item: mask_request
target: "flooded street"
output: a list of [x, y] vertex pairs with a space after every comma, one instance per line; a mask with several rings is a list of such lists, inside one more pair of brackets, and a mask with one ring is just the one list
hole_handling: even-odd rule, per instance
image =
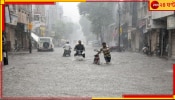
[[[55, 52], [38, 52], [34, 49], [32, 54], [18, 52], [9, 54], [9, 58], [10, 64], [3, 67], [3, 95], [6, 96], [81, 96], [104, 97], [120, 97], [124, 94], [172, 94], [173, 89], [172, 70], [172, 65], [174, 62], [170, 60], [161, 59], [156, 57], [149, 57], [145, 55], [139, 53], [125, 52], [111, 52], [112, 60], [110, 65], [106, 65], [102, 54], [100, 55], [101, 59], [101, 65], [96, 65], [92, 64], [93, 60], [93, 55], [96, 54], [93, 47], [86, 46], [86, 57], [84, 61], [79, 61], [75, 60], [73, 56], [69, 57], [62, 57], [63, 52], [63, 48], [55, 48]], [[72, 51], [72, 55], [75, 53]]]

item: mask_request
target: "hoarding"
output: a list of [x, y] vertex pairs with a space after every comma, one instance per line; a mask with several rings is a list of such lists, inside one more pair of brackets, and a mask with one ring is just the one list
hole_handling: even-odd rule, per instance
[[6, 6], [5, 9], [5, 23], [10, 23], [10, 15], [8, 6]]
[[175, 27], [175, 17], [174, 16], [170, 16], [168, 17], [167, 18], [167, 29], [174, 29]]
[[151, 13], [152, 17], [152, 19], [156, 19], [164, 17], [171, 15], [175, 14], [174, 13], [174, 11], [152, 11], [152, 15]]

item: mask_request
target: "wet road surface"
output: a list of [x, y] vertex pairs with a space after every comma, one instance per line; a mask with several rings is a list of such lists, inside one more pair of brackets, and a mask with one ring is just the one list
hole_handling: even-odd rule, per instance
[[172, 64], [175, 62], [162, 59], [155, 57], [149, 57], [145, 55], [139, 53], [125, 52], [120, 53], [118, 52], [112, 52], [112, 61], [110, 65], [104, 64], [104, 59], [101, 53], [101, 65], [96, 65], [92, 64], [93, 60], [93, 55], [97, 52], [94, 52], [92, 47], [86, 47], [86, 59], [83, 61], [79, 61], [75, 60], [73, 56], [69, 57], [62, 57], [63, 49], [61, 48], [55, 48], [55, 52], [38, 52], [34, 49], [32, 54], [26, 53], [13, 53], [9, 55], [9, 65], [3, 67], [3, 95], [6, 96], [82, 96], [105, 97], [120, 97], [124, 94], [172, 94], [172, 84]]

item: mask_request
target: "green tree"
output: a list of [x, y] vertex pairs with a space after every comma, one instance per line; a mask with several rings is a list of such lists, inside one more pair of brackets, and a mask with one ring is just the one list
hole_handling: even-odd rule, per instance
[[55, 36], [56, 39], [61, 39], [63, 34], [65, 33], [65, 31], [66, 27], [65, 29], [66, 26], [64, 22], [60, 20], [58, 20], [57, 22], [56, 20], [56, 25], [55, 29], [54, 29], [56, 33]]
[[79, 9], [80, 16], [81, 15], [87, 16], [88, 19], [92, 22], [92, 26], [91, 28], [92, 32], [96, 34], [98, 36], [100, 36], [102, 43], [104, 38], [102, 34], [102, 31], [103, 33], [102, 27], [106, 27], [113, 22], [113, 17], [114, 3], [104, 2], [100, 2], [102, 3], [81, 3], [78, 5]]
[[58, 20], [54, 23], [56, 23], [54, 30], [56, 32], [55, 35], [55, 39], [60, 39], [64, 37], [70, 38], [68, 37], [73, 33], [74, 33], [75, 30], [78, 29], [77, 25], [75, 23], [71, 22], [65, 22], [61, 20]]
[[85, 17], [87, 16], [81, 16], [80, 21], [79, 21], [83, 32], [85, 37], [88, 38], [91, 34], [92, 33], [91, 30], [91, 22]]

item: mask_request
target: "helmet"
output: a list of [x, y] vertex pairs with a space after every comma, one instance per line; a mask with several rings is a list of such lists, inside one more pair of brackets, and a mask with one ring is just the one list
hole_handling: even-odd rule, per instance
[[69, 41], [65, 42], [68, 44], [69, 44]]
[[106, 45], [106, 42], [103, 42], [102, 45]]
[[81, 43], [81, 40], [79, 40], [78, 43]]

